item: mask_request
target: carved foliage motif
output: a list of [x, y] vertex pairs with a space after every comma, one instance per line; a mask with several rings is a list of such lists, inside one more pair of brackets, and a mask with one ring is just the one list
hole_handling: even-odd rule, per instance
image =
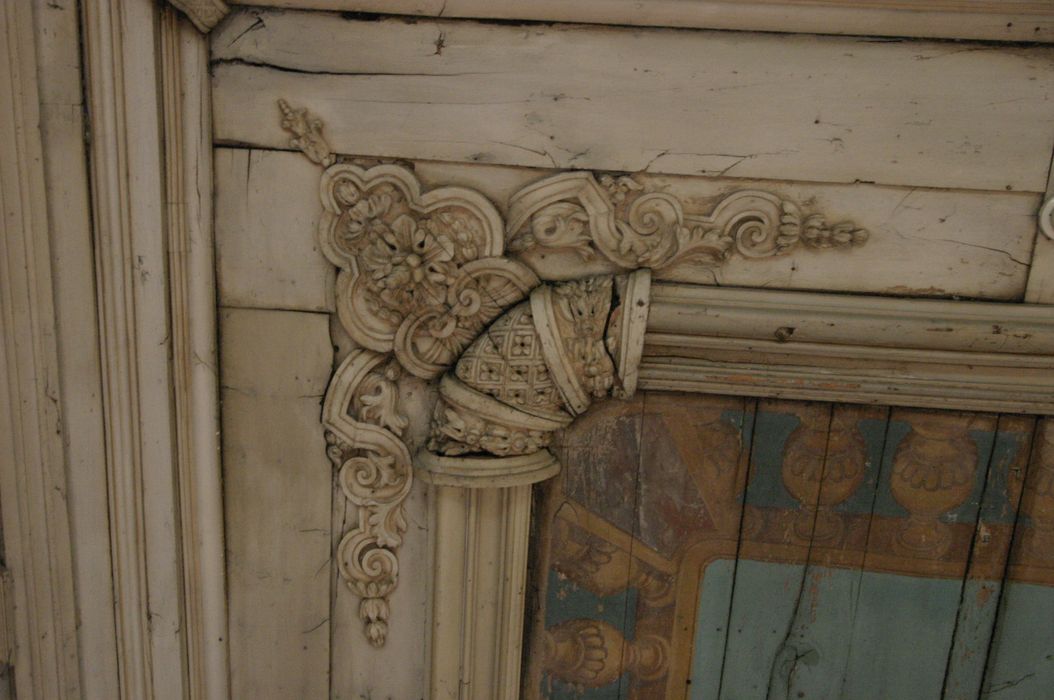
[[869, 233], [849, 221], [831, 224], [819, 213], [807, 213], [796, 203], [764, 191], [746, 190], [730, 193], [707, 215], [686, 213], [680, 200], [663, 192], [648, 192], [633, 177], [602, 175], [599, 181], [590, 173], [576, 172], [553, 176], [519, 191], [510, 202], [508, 234], [510, 251], [523, 252], [539, 249], [574, 250], [584, 261], [600, 257], [624, 269], [643, 267], [658, 269], [684, 262], [719, 267], [735, 253], [751, 259], [782, 255], [800, 247], [815, 249], [848, 248], [865, 244]]

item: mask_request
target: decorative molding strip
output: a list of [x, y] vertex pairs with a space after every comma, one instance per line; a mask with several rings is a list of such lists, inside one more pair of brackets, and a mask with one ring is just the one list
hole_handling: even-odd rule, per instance
[[167, 0], [170, 4], [184, 13], [187, 17], [201, 33], [208, 34], [231, 10], [223, 0]]
[[148, 699], [158, 697], [224, 698], [228, 697], [222, 526], [216, 432], [217, 412], [210, 194], [210, 125], [208, 117], [205, 41], [152, 0], [83, 0], [82, 5], [86, 85], [91, 128], [90, 165], [107, 476], [120, 698]]
[[783, 255], [799, 247], [818, 249], [857, 247], [866, 243], [869, 233], [849, 220], [830, 225], [820, 213], [804, 213], [798, 204], [763, 191], [745, 190], [729, 194], [707, 215], [686, 213], [679, 199], [665, 193], [648, 191], [630, 176], [602, 175], [598, 181], [588, 172], [571, 172], [553, 176], [522, 189], [510, 199], [508, 223], [509, 250], [522, 254], [539, 249], [574, 250], [584, 261], [602, 257], [621, 269], [651, 268], [655, 270], [683, 263], [718, 267], [735, 254], [754, 259]]
[[660, 283], [654, 285], [640, 381], [644, 389], [684, 391], [1018, 413], [1054, 413], [1054, 310], [1051, 306], [898, 299], [860, 296], [740, 290]]
[[207, 40], [169, 7], [161, 12], [161, 80], [165, 143], [165, 187], [172, 353], [172, 372], [182, 556], [183, 618], [189, 698], [223, 700], [229, 697], [229, 675], [222, 477], [220, 451], [216, 300], [212, 201], [212, 152]]
[[40, 104], [34, 7], [30, 2], [4, 2], [0, 7], [0, 113], [0, 206], [4, 230], [0, 238], [0, 509], [3, 515], [4, 577], [12, 576], [11, 585], [4, 584], [5, 623], [13, 612], [13, 640], [6, 625], [0, 635], [16, 646], [15, 680], [20, 698], [81, 698], [69, 515], [66, 499], [67, 483], [57, 346], [51, 247], [40, 123]]

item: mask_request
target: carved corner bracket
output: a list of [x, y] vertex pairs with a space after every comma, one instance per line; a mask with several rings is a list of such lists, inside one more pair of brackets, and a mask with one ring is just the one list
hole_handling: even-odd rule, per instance
[[[649, 309], [651, 271], [684, 262], [718, 266], [735, 254], [754, 259], [780, 255], [802, 246], [815, 249], [851, 248], [867, 241], [867, 232], [847, 221], [829, 226], [823, 218], [771, 193], [749, 190], [729, 194], [707, 214], [686, 212], [680, 201], [664, 192], [649, 192], [633, 178], [580, 172], [557, 174], [526, 187], [510, 198], [507, 222], [483, 195], [461, 187], [442, 187], [425, 192], [411, 171], [391, 164], [364, 168], [342, 161], [324, 140], [322, 121], [280, 99], [281, 126], [291, 135], [290, 145], [324, 168], [321, 179], [322, 216], [318, 233], [322, 252], [338, 268], [336, 308], [340, 323], [357, 346], [338, 367], [327, 390], [322, 417], [328, 448], [343, 492], [359, 509], [358, 523], [341, 539], [337, 553], [340, 575], [360, 598], [360, 614], [372, 645], [385, 643], [390, 597], [398, 582], [398, 550], [407, 526], [402, 506], [411, 488], [414, 464], [430, 484], [468, 488], [501, 488], [527, 485], [554, 476], [561, 467], [547, 448], [553, 435], [602, 397], [631, 397], [635, 391]], [[413, 456], [405, 440], [409, 420], [399, 410], [397, 381], [403, 371], [439, 385], [426, 447]], [[569, 251], [591, 264], [573, 280], [542, 284], [548, 275], [536, 252]]]

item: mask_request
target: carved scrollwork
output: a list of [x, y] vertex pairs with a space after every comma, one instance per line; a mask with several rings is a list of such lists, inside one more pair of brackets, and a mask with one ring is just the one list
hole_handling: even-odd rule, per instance
[[735, 254], [752, 259], [783, 255], [799, 247], [815, 249], [846, 248], [865, 244], [869, 233], [848, 221], [829, 224], [821, 214], [804, 212], [798, 204], [768, 192], [745, 189], [726, 196], [709, 214], [686, 213], [680, 200], [663, 192], [648, 192], [633, 177], [602, 175], [599, 182], [590, 173], [578, 172], [555, 175], [521, 190], [510, 201], [508, 228], [509, 249], [521, 253], [537, 249], [574, 250], [584, 261], [599, 257], [625, 269], [647, 268], [658, 269], [689, 261], [706, 266], [719, 266]]
[[396, 553], [406, 529], [403, 504], [412, 484], [412, 467], [409, 452], [401, 437], [409, 421], [399, 412], [396, 382], [400, 372], [399, 366], [388, 357], [366, 350], [357, 350], [348, 355], [335, 374], [324, 403], [323, 422], [326, 428], [327, 452], [338, 471], [338, 482], [345, 496], [358, 507], [358, 523], [341, 540], [337, 553], [340, 575], [360, 599], [360, 616], [366, 626], [367, 638], [376, 646], [384, 645], [389, 614], [388, 600], [398, 582], [398, 562]]

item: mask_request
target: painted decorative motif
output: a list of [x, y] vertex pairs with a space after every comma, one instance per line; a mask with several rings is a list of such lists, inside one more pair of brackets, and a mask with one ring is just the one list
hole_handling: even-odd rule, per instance
[[[635, 402], [643, 416], [639, 452], [626, 459], [626, 444], [610, 438], [614, 426], [624, 424], [624, 412], [598, 412], [564, 432], [555, 454], [571, 456], [547, 503], [537, 591], [542, 603], [528, 651], [525, 697], [564, 700], [579, 697], [658, 698], [683, 697], [686, 686], [698, 697], [764, 692], [766, 686], [808, 697], [865, 696], [894, 669], [903, 686], [941, 689], [951, 649], [971, 649], [966, 665], [981, 664], [1000, 615], [999, 592], [1027, 582], [1028, 596], [1016, 589], [1009, 605], [1054, 605], [1054, 559], [1050, 542], [1048, 443], [1054, 431], [1031, 418], [848, 405], [655, 393]], [[617, 656], [618, 640], [663, 639], [670, 654], [664, 674], [644, 677], [633, 667], [628, 650]], [[1046, 619], [1024, 606], [1028, 635], [1046, 635]], [[910, 549], [901, 540], [917, 523], [928, 533], [925, 547]], [[593, 641], [609, 626], [617, 632], [591, 647], [571, 633], [587, 628]], [[595, 651], [587, 670], [574, 660], [588, 651]], [[971, 619], [969, 628], [954, 633], [956, 620]], [[855, 644], [861, 656], [848, 662], [846, 651]], [[595, 488], [603, 469], [605, 484], [622, 488]], [[742, 441], [734, 439], [734, 426], [743, 426]], [[928, 645], [903, 643], [923, 638]]]
[[782, 255], [801, 247], [819, 250], [863, 246], [870, 234], [849, 220], [830, 224], [821, 213], [807, 212], [798, 204], [764, 191], [744, 190], [727, 195], [709, 214], [689, 213], [678, 199], [663, 192], [649, 192], [630, 176], [601, 175], [599, 181], [590, 173], [576, 172], [553, 176], [520, 190], [510, 201], [508, 225], [509, 250], [520, 253], [541, 249], [573, 250], [584, 260], [602, 258], [625, 270], [646, 267], [656, 270], [686, 262], [707, 266], [719, 266], [734, 255], [757, 259]]
[[[847, 499], [859, 486], [865, 475], [867, 454], [863, 438], [855, 424], [859, 417], [857, 411], [850, 407], [827, 420], [803, 421], [788, 438], [783, 458], [782, 479], [786, 488], [803, 506], [794, 524], [795, 533], [800, 537], [825, 542], [835, 540], [842, 534], [843, 522], [833, 511], [833, 507]], [[820, 409], [826, 414], [827, 407], [821, 405]]]
[[969, 422], [957, 414], [921, 412], [913, 415], [912, 431], [900, 445], [895, 456], [891, 485], [893, 495], [911, 514], [898, 532], [897, 543], [909, 551], [935, 557], [944, 554], [951, 544], [951, 535], [946, 523], [941, 522], [940, 516], [963, 503], [973, 490], [977, 465], [977, 447], [968, 435]]
[[1022, 511], [1028, 515], [1034, 526], [1029, 535], [1027, 542], [1031, 555], [1035, 558], [1054, 562], [1054, 420], [1047, 418], [1041, 422], [1037, 428], [1038, 435], [1035, 448], [1036, 454], [1025, 483], [1025, 494], [1022, 501]]
[[667, 671], [670, 653], [667, 641], [656, 635], [643, 635], [632, 641], [626, 640], [617, 628], [606, 622], [587, 619], [575, 619], [546, 630], [544, 638], [546, 669], [552, 676], [574, 687], [578, 692], [611, 684], [626, 672], [645, 682], [663, 677]]

